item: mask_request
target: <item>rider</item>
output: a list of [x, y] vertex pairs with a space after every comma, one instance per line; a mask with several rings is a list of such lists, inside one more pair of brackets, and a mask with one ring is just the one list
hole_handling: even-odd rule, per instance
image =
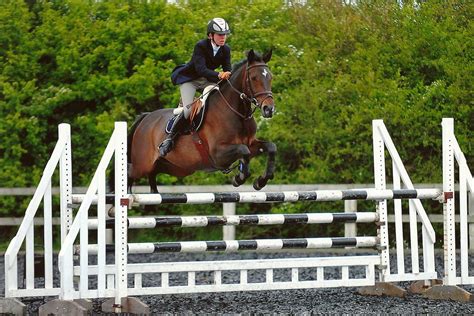
[[[173, 71], [171, 76], [173, 84], [180, 86], [181, 98], [184, 110], [179, 115], [174, 122], [169, 135], [159, 146], [160, 156], [163, 157], [171, 151], [175, 140], [188, 124], [188, 120], [191, 112], [191, 108], [196, 90], [202, 91], [207, 86], [214, 85], [220, 80], [226, 80], [230, 78], [231, 72], [231, 54], [230, 47], [225, 44], [227, 36], [230, 32], [228, 24], [223, 18], [214, 18], [207, 23], [207, 39], [200, 40], [195, 46], [191, 61], [185, 64], [177, 66]], [[223, 71], [219, 72], [214, 71], [221, 65]]]

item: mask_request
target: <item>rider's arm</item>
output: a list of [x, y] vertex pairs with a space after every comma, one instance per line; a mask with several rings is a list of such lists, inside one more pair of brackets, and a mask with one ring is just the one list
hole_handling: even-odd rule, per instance
[[225, 54], [224, 52], [225, 58], [225, 59], [223, 63], [222, 68], [224, 72], [231, 72], [232, 68], [231, 61], [231, 50], [229, 46], [225, 45], [222, 49], [225, 49]]
[[214, 82], [218, 82], [219, 78], [218, 77], [219, 73], [208, 68], [207, 68], [205, 56], [205, 47], [199, 43], [195, 46], [195, 47], [192, 59], [194, 66], [196, 71], [199, 76], [207, 78], [209, 81]]

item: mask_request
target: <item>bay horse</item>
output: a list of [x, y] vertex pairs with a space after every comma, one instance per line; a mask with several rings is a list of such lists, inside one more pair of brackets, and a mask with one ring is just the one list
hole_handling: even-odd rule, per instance
[[276, 148], [274, 143], [256, 139], [257, 125], [252, 113], [259, 107], [263, 117], [268, 118], [272, 117], [275, 107], [271, 89], [272, 75], [267, 64], [272, 54], [271, 50], [262, 56], [250, 49], [246, 58], [233, 66], [231, 79], [221, 82], [218, 91], [214, 91], [208, 98], [208, 104], [201, 128], [197, 131], [191, 129], [191, 134], [182, 134], [176, 141], [172, 150], [164, 157], [160, 157], [158, 147], [165, 138], [165, 127], [168, 121], [173, 115], [173, 109], [160, 109], [147, 114], [143, 114], [134, 122], [129, 133], [128, 151], [129, 163], [128, 174], [130, 191], [134, 180], [147, 176], [152, 193], [158, 193], [156, 177], [158, 173], [164, 173], [179, 177], [184, 177], [190, 175], [198, 170], [221, 171], [229, 170], [233, 163], [240, 160], [239, 171], [232, 181], [232, 185], [237, 186], [242, 185], [250, 175], [249, 162], [254, 156], [267, 153], [267, 163], [265, 172], [254, 181], [253, 186], [256, 190], [261, 190], [274, 175]]

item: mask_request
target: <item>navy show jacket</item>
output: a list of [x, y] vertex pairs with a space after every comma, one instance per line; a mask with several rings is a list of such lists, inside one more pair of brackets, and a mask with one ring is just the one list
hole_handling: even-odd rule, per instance
[[203, 77], [212, 82], [219, 82], [218, 72], [214, 71], [217, 67], [222, 66], [223, 71], [231, 71], [231, 60], [230, 47], [226, 45], [220, 47], [215, 57], [210, 39], [202, 39], [195, 46], [191, 61], [185, 64], [180, 65], [174, 68], [171, 77], [173, 84], [178, 85]]

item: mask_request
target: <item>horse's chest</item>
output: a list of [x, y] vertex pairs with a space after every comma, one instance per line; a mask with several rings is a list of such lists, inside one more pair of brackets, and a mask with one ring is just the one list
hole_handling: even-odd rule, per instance
[[254, 120], [250, 120], [246, 121], [243, 121], [241, 128], [238, 134], [239, 140], [240, 138], [240, 143], [246, 144], [250, 142], [254, 139], [257, 129], [257, 128], [256, 124]]
[[247, 120], [243, 121], [241, 129], [242, 134], [254, 136], [255, 135], [257, 130], [257, 126], [255, 120], [251, 119], [253, 120]]

